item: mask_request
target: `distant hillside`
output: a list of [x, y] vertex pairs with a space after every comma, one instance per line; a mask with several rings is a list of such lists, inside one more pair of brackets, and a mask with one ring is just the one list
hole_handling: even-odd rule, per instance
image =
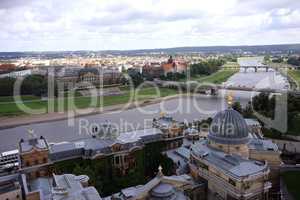
[[271, 54], [282, 53], [300, 53], [300, 44], [286, 44], [282, 45], [267, 45], [245, 46], [219, 46], [197, 47], [177, 47], [173, 48], [151, 49], [132, 50], [128, 51], [108, 51], [106, 52], [114, 53], [118, 52], [119, 53], [138, 54], [149, 53], [173, 53], [171, 54], [178, 53], [230, 53], [234, 53], [251, 52], [255, 54], [268, 54], [273, 53]]
[[52, 58], [59, 58], [68, 57], [73, 55], [88, 56], [92, 54], [97, 54], [128, 55], [136, 55], [151, 54], [149, 53], [156, 54], [162, 53], [167, 54], [192, 53], [214, 54], [223, 53], [235, 53], [239, 54], [245, 52], [249, 52], [255, 54], [271, 54], [300, 53], [300, 44], [284, 44], [282, 45], [266, 45], [244, 46], [218, 46], [196, 47], [180, 47], [170, 48], [150, 49], [128, 50], [118, 50], [96, 51], [69, 51], [33, 52], [0, 52], [0, 59], [12, 59], [24, 57], [29, 57]]

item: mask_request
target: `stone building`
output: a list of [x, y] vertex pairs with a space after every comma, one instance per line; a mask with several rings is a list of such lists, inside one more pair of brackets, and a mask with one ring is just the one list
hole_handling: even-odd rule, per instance
[[65, 160], [77, 158], [90, 159], [100, 159], [108, 157], [112, 157], [112, 167], [119, 170], [119, 175], [126, 175], [130, 169], [133, 169], [136, 164], [136, 159], [134, 155], [136, 152], [140, 151], [149, 143], [154, 143], [162, 140], [162, 132], [159, 129], [153, 128], [149, 129], [145, 129], [133, 131], [122, 133], [115, 138], [105, 139], [96, 137], [83, 139], [77, 141], [54, 144], [50, 146], [50, 157], [53, 162], [57, 162]]
[[258, 120], [251, 118], [246, 118], [245, 120], [249, 130], [253, 137], [254, 136], [256, 138], [262, 139], [263, 137], [262, 131], [261, 129], [262, 127]]
[[33, 134], [33, 130], [29, 130], [29, 131], [31, 135], [29, 140], [27, 140], [21, 139], [19, 143], [20, 169], [25, 170], [26, 168], [26, 172], [30, 178], [34, 178], [47, 175], [47, 167], [49, 160], [49, 147], [47, 141], [42, 136], [38, 138]]
[[20, 184], [17, 179], [12, 179], [0, 183], [0, 199], [3, 200], [21, 200], [23, 199], [22, 194], [22, 189]]
[[189, 140], [195, 141], [200, 139], [200, 131], [199, 131], [195, 128], [193, 127], [191, 127], [184, 130], [185, 139], [186, 138]]
[[174, 72], [182, 73], [187, 71], [187, 66], [188, 66], [186, 62], [183, 60], [173, 59], [173, 58], [171, 55], [166, 63], [162, 63], [162, 65], [161, 65], [163, 69], [165, 76], [168, 73], [176, 73]]
[[54, 173], [53, 178], [53, 184], [52, 182], [53, 187], [51, 189], [52, 199], [55, 200], [72, 200], [76, 199], [89, 200], [101, 200], [101, 198], [99, 194], [95, 188], [93, 187], [89, 187], [88, 184], [89, 177], [84, 175], [76, 176], [72, 174], [55, 175]]
[[247, 123], [239, 113], [230, 108], [216, 114], [212, 122], [207, 139], [201, 141], [196, 144], [191, 146], [190, 163], [190, 167], [191, 173], [195, 179], [207, 180], [208, 186], [208, 199], [268, 199], [273, 180], [272, 175], [273, 171], [276, 175], [275, 166], [279, 169], [280, 163], [280, 153], [276, 147], [271, 141], [262, 139], [254, 138], [249, 135], [249, 131]]
[[143, 76], [148, 77], [154, 78], [158, 78], [162, 76], [163, 74], [164, 76], [164, 71], [160, 63], [150, 63], [145, 65], [144, 65], [142, 69], [142, 72]]
[[123, 189], [118, 193], [114, 194], [111, 196], [104, 198], [104, 200], [204, 200], [206, 195], [205, 192], [205, 184], [202, 182], [198, 183], [194, 181], [190, 176], [185, 174], [179, 176], [173, 175], [175, 176], [166, 176], [162, 173], [162, 169], [163, 168], [159, 167], [159, 171], [154, 178], [144, 185], [140, 185], [127, 188]]
[[183, 143], [184, 134], [183, 133], [184, 124], [180, 123], [172, 118], [173, 117], [168, 116], [163, 113], [160, 114], [162, 115], [158, 118], [154, 118], [153, 121], [153, 127], [161, 130], [163, 134], [163, 139], [165, 143], [165, 150], [173, 149], [176, 148], [180, 147]]
[[122, 75], [118, 70], [112, 69], [106, 69], [94, 67], [87, 67], [83, 68], [75, 67], [65, 67], [63, 68], [58, 70], [55, 74], [56, 79], [59, 85], [60, 85], [60, 89], [62, 88], [66, 90], [76, 88], [83, 89], [90, 88], [93, 86], [97, 87], [98, 86], [106, 86], [119, 84], [121, 83]]
[[37, 178], [33, 180], [28, 180], [24, 174], [21, 174], [22, 178], [23, 192], [25, 200], [73, 200], [77, 199], [84, 200], [100, 200], [102, 199], [99, 194], [97, 190], [93, 187], [89, 185], [88, 180], [89, 182], [89, 177], [85, 175], [78, 175], [78, 176], [71, 174], [64, 174], [58, 175], [54, 174], [49, 177], [43, 177]]
[[145, 77], [159, 78], [164, 75], [166, 75], [169, 73], [183, 73], [187, 71], [187, 66], [188, 68], [187, 62], [182, 59], [173, 59], [173, 57], [171, 55], [167, 61], [168, 62], [161, 62], [163, 63], [157, 62], [152, 62], [144, 65], [142, 70]]

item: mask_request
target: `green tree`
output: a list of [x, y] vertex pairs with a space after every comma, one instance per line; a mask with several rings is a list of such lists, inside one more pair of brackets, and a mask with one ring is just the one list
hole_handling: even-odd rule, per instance
[[12, 96], [13, 94], [15, 79], [16, 78], [10, 78], [6, 77], [8, 78], [1, 78], [0, 81], [0, 96]]
[[232, 105], [232, 109], [233, 109], [240, 113], [241, 115], [243, 112], [242, 107], [240, 103], [241, 102], [234, 102]]
[[251, 102], [248, 102], [248, 103], [245, 108], [244, 110], [243, 108], [243, 116], [246, 118], [252, 118], [253, 116], [253, 110]]
[[136, 88], [141, 84], [142, 84], [144, 80], [142, 74], [139, 72], [133, 69], [129, 70], [128, 69], [128, 74], [132, 81], [134, 87]]

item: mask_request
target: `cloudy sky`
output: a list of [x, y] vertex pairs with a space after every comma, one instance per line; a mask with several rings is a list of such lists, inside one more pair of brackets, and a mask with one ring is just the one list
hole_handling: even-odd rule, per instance
[[163, 48], [167, 47], [190, 46], [237, 45], [300, 43], [300, 0], [294, 0], [0, 0], [0, 51], [32, 51], [55, 50], [91, 50]]

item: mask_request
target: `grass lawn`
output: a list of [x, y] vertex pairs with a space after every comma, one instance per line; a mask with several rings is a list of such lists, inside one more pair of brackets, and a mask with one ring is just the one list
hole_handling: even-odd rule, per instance
[[217, 71], [217, 72], [210, 75], [209, 76], [201, 77], [198, 79], [196, 80], [199, 82], [205, 82], [217, 84], [220, 84], [228, 80], [231, 76], [237, 72], [239, 71], [237, 70], [219, 70], [221, 71]]
[[[120, 104], [124, 104], [128, 103], [132, 99], [134, 99], [138, 101], [168, 96], [177, 94], [177, 91], [172, 89], [166, 88], [160, 88], [160, 94], [152, 87], [148, 87], [146, 88], [142, 88], [141, 90], [137, 90], [135, 95], [132, 95], [132, 98], [131, 98], [131, 94], [129, 90], [124, 90], [125, 93], [123, 95], [115, 96], [106, 96], [101, 98], [99, 97], [91, 97], [81, 96], [75, 95], [75, 97], [71, 97], [60, 99], [54, 99], [54, 107], [55, 111], [64, 111], [79, 108], [98, 107], [102, 107]], [[6, 102], [8, 103], [2, 102], [4, 103], [0, 103], [0, 116], [12, 116], [24, 114], [24, 112], [18, 108], [18, 103], [12, 102]], [[47, 113], [48, 101], [34, 101], [32, 102], [24, 102], [24, 105], [29, 107], [33, 109], [45, 109], [40, 113]], [[91, 104], [92, 100], [96, 103]], [[63, 105], [60, 109], [59, 105]]]
[[293, 195], [294, 199], [300, 199], [300, 192], [299, 185], [300, 175], [300, 171], [288, 171], [290, 172], [285, 172], [282, 174], [283, 178], [284, 181], [290, 194]]
[[[14, 102], [14, 97], [12, 96], [0, 96], [0, 103], [5, 102]], [[41, 98], [36, 96], [30, 95], [24, 95], [22, 97], [21, 95], [21, 99], [24, 101], [29, 100], [37, 100]]]
[[224, 69], [229, 68], [235, 68], [239, 69], [240, 66], [239, 65], [237, 62], [226, 62], [223, 66], [222, 68]]
[[298, 70], [289, 70], [288, 73], [288, 75], [294, 79], [297, 83], [298, 89], [300, 85], [300, 71]]

